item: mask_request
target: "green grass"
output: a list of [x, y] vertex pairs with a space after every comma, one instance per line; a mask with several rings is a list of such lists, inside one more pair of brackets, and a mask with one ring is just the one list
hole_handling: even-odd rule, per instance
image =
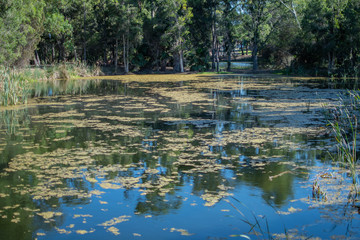
[[30, 84], [28, 78], [24, 75], [19, 73], [13, 69], [6, 68], [2, 68], [0, 71], [0, 105], [3, 106], [15, 105], [27, 103], [28, 98], [30, 91]]
[[78, 63], [72, 63], [55, 65], [47, 66], [42, 69], [41, 69], [45, 74], [45, 79], [48, 80], [54, 80], [61, 79], [65, 80], [80, 77], [84, 77], [97, 76], [101, 74], [101, 72], [100, 67], [96, 66], [90, 66], [80, 62]]
[[[75, 63], [71, 64], [62, 64], [49, 66], [45, 66], [41, 68], [33, 68], [13, 69], [0, 67], [0, 106], [9, 106], [13, 105], [26, 104], [32, 90], [37, 83], [57, 80], [61, 79], [66, 80], [72, 79], [78, 77], [82, 77], [97, 76], [101, 74], [100, 68], [96, 66], [91, 66], [81, 63]], [[80, 91], [70, 89], [69, 92], [78, 92]]]
[[359, 130], [358, 125], [358, 121], [360, 113], [360, 97], [358, 93], [354, 91], [349, 91], [347, 98], [339, 97], [339, 106], [333, 110], [332, 119], [328, 122], [334, 133], [337, 144], [337, 154], [334, 156], [332, 156], [333, 160], [339, 163], [348, 169], [352, 178], [353, 184], [355, 187], [356, 194], [359, 192], [358, 189], [359, 184], [357, 168], [358, 157], [357, 156], [357, 133]]

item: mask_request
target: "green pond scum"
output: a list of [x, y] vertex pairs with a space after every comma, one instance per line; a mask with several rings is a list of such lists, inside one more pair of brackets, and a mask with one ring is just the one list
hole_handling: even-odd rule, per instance
[[329, 153], [336, 153], [336, 142], [330, 130], [326, 126], [328, 119], [324, 113], [338, 104], [338, 98], [345, 90], [333, 87], [333, 80], [274, 77], [257, 77], [242, 75], [200, 75], [179, 74], [175, 75], [133, 75], [48, 82], [35, 85], [27, 105], [14, 108], [0, 108], [0, 239], [251, 239], [360, 239], [359, 201], [347, 198], [353, 189], [352, 180], [348, 170], [332, 162]]

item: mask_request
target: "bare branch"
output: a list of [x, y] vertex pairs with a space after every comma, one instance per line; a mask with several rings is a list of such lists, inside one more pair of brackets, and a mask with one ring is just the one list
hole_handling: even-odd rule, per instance
[[284, 2], [283, 0], [279, 0], [294, 16], [300, 30], [302, 29], [297, 14], [293, 1], [291, 0], [291, 7]]

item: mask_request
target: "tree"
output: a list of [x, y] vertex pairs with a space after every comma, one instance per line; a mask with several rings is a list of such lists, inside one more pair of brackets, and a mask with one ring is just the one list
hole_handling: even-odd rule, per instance
[[253, 68], [254, 72], [258, 70], [258, 52], [262, 49], [269, 38], [274, 29], [281, 19], [278, 13], [280, 13], [279, 8], [279, 4], [273, 0], [245, 0], [242, 4], [242, 10], [244, 14], [248, 15], [248, 18], [244, 18], [248, 21], [245, 24], [251, 36], [252, 42], [253, 47], [252, 48]]
[[190, 50], [188, 54], [190, 69], [195, 70], [203, 71], [209, 68], [210, 56], [209, 52], [211, 48], [212, 43], [211, 39], [212, 33], [213, 17], [214, 0], [188, 0], [188, 6], [192, 8], [193, 17], [191, 21], [188, 25], [189, 29], [189, 34], [188, 47]]
[[299, 29], [301, 30], [301, 25], [300, 20], [298, 14], [297, 8], [299, 4], [298, 1], [294, 0], [279, 0], [291, 13], [293, 15]]
[[239, 18], [237, 12], [237, 1], [228, 0], [224, 0], [222, 1], [223, 7], [223, 15], [222, 20], [223, 18], [224, 34], [224, 48], [226, 52], [227, 58], [227, 71], [231, 71], [231, 55], [233, 51], [235, 43], [235, 34], [237, 19]]
[[293, 62], [294, 58], [294, 46], [296, 46], [296, 41], [298, 40], [302, 30], [302, 26], [298, 22], [303, 18], [301, 13], [302, 6], [299, 5], [299, 1], [297, 1], [295, 6], [295, 1], [291, 0], [284, 2], [286, 1], [281, 0], [281, 6], [275, 10], [279, 20], [275, 28], [271, 29], [271, 33], [268, 38], [263, 47], [261, 52], [262, 58], [264, 62], [269, 64], [273, 67], [285, 68], [290, 67]]
[[360, 40], [360, 2], [356, 0], [349, 0], [347, 5], [344, 10], [343, 15], [344, 16], [342, 21], [340, 24], [341, 28], [342, 28], [340, 40], [341, 46], [340, 48], [341, 50], [339, 55], [342, 59], [343, 66], [342, 67], [347, 74], [358, 75], [360, 69], [359, 68]]
[[211, 8], [211, 33], [212, 43], [212, 47], [211, 51], [212, 55], [211, 60], [212, 58], [212, 67], [211, 65], [212, 70], [215, 70], [215, 66], [218, 72], [219, 70], [219, 42], [218, 35], [219, 37], [218, 30], [218, 21], [219, 17], [218, 16], [219, 0], [211, 0], [210, 4]]
[[59, 1], [57, 0], [47, 1], [44, 11], [45, 19], [43, 25], [44, 31], [40, 42], [38, 47], [40, 54], [39, 63], [41, 58], [45, 62], [54, 63], [56, 56], [56, 51], [58, 54], [58, 62], [65, 61], [66, 53], [74, 49], [73, 36], [73, 27], [70, 23], [68, 18], [65, 16], [66, 12], [69, 2], [65, 0]]
[[44, 18], [43, 12], [44, 4], [43, 0], [0, 0], [0, 64], [10, 66], [16, 65], [17, 66], [22, 66], [27, 64], [29, 60], [34, 56], [34, 51], [40, 39], [43, 29], [42, 23]]
[[170, 46], [170, 51], [172, 52], [174, 65], [174, 71], [179, 72], [184, 72], [184, 55], [183, 53], [184, 49], [184, 45], [185, 39], [188, 33], [186, 25], [190, 20], [192, 16], [191, 8], [188, 7], [186, 0], [169, 0], [167, 11], [170, 13], [168, 17], [169, 26], [167, 30], [163, 36], [162, 35], [162, 39], [166, 41], [168, 46]]
[[122, 45], [122, 52], [124, 69], [125, 73], [129, 73], [130, 57], [130, 51], [132, 43], [136, 38], [137, 32], [139, 32], [137, 18], [138, 9], [133, 5], [132, 1], [119, 0], [111, 1], [107, 7], [108, 9], [108, 24], [111, 26], [106, 30], [111, 32], [109, 37], [114, 44], [113, 56], [115, 69], [115, 72], [117, 72], [119, 56], [119, 45]]
[[305, 52], [300, 49], [300, 55], [303, 62], [321, 67], [323, 60], [327, 61], [328, 65], [328, 76], [333, 74], [337, 56], [340, 50], [341, 43], [340, 38], [341, 33], [340, 24], [343, 20], [343, 13], [348, 1], [326, 0], [315, 0], [309, 2], [305, 9], [304, 16], [302, 23], [303, 27], [303, 31], [302, 40], [304, 41], [303, 45], [307, 47], [308, 51]]
[[142, 43], [138, 50], [139, 52], [137, 59], [138, 62], [143, 62], [141, 66], [145, 67], [158, 70], [160, 69], [165, 70], [166, 65], [170, 57], [170, 50], [167, 44], [166, 39], [163, 38], [163, 34], [166, 32], [169, 27], [168, 17], [170, 13], [167, 11], [168, 3], [167, 1], [162, 2], [162, 1], [157, 0], [155, 1], [145, 1], [141, 6], [142, 22], [143, 20], [142, 28], [143, 38]]

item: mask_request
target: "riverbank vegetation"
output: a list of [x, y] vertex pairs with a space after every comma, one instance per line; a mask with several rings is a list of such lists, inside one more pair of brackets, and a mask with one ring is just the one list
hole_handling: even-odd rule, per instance
[[29, 93], [30, 88], [29, 87], [29, 81], [21, 74], [17, 73], [13, 70], [9, 69], [0, 69], [0, 105], [5, 106], [11, 105], [22, 104], [26, 103]]
[[[333, 0], [201, 0], [157, 0], [153, 1], [115, 0], [95, 1], [71, 0], [29, 0], [25, 1], [15, 0], [1, 1], [0, 14], [0, 65], [11, 66], [26, 66], [30, 63], [36, 66], [73, 61], [99, 65], [114, 66], [114, 72], [147, 71], [163, 71], [170, 69], [176, 72], [182, 72], [187, 69], [195, 71], [231, 71], [231, 61], [239, 60], [246, 56], [250, 57], [255, 71], [265, 67], [286, 69], [285, 73], [300, 74], [346, 76], [357, 76], [360, 64], [360, 30], [360, 3], [356, 0], [337, 1]], [[226, 69], [219, 69], [219, 60], [228, 62]]]
[[332, 117], [330, 121], [330, 125], [334, 133], [337, 143], [337, 154], [333, 157], [335, 162], [338, 162], [341, 166], [346, 167], [349, 171], [355, 191], [355, 196], [358, 196], [359, 192], [359, 188], [358, 169], [357, 165], [358, 159], [357, 154], [358, 148], [357, 144], [358, 140], [359, 122], [358, 122], [360, 118], [359, 114], [360, 98], [359, 93], [355, 91], [349, 91], [346, 95], [339, 98], [339, 105], [333, 109], [332, 113]]
[[[103, 74], [98, 66], [91, 67], [81, 63], [77, 63], [75, 64], [62, 64], [47, 66], [42, 66], [42, 68], [24, 68], [16, 69], [18, 68], [0, 67], [0, 106], [5, 106], [22, 104], [26, 103], [33, 89], [36, 93], [37, 86], [46, 85], [48, 81], [53, 81], [59, 79], [66, 80], [77, 77], [82, 77], [97, 76]], [[67, 92], [78, 91], [77, 89], [68, 90]]]

